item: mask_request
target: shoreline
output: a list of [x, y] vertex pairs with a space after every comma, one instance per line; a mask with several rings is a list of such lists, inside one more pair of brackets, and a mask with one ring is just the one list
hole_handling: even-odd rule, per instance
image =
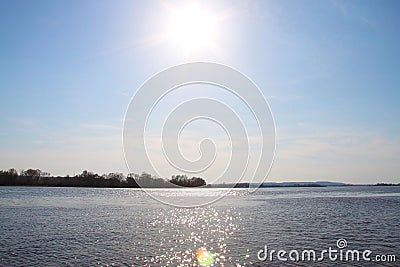
[[[214, 186], [210, 185], [203, 187], [117, 187], [109, 187], [103, 186], [105, 187], [97, 186], [79, 186], [57, 185], [10, 185], [0, 184], [0, 187], [29, 187], [52, 188], [84, 188], [117, 189], [169, 189], [167, 190], [174, 189], [184, 190], [187, 189], [245, 189], [250, 187], [238, 187], [218, 186]], [[269, 188], [318, 188], [341, 187], [395, 187], [400, 186], [400, 184], [383, 184], [385, 185], [379, 184], [348, 184], [344, 185], [319, 186], [298, 185], [294, 186], [261, 186], [256, 189]]]

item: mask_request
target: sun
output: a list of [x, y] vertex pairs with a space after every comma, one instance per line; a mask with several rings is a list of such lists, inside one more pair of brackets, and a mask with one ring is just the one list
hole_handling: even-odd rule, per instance
[[172, 7], [170, 10], [170, 15], [167, 32], [168, 38], [171, 41], [186, 52], [191, 52], [200, 49], [211, 48], [215, 42], [217, 25], [215, 17], [209, 12], [197, 4], [193, 4], [188, 6], [178, 7]]

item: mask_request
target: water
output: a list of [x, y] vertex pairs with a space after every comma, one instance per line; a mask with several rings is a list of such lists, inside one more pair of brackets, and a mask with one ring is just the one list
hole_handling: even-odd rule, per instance
[[[51, 188], [29, 187], [0, 187], [0, 266], [197, 266], [196, 250], [204, 246], [213, 256], [216, 266], [400, 266], [400, 187], [336, 187], [314, 188], [264, 188], [250, 195], [246, 189], [235, 189], [220, 201], [201, 208], [174, 208], [155, 201], [140, 190], [131, 189]], [[266, 246], [271, 250], [299, 250], [311, 249], [318, 251], [331, 247], [338, 250], [336, 241], [344, 238], [347, 242], [347, 249], [372, 250], [371, 258], [376, 255], [395, 255], [398, 261], [385, 263], [332, 261], [326, 256], [322, 262], [299, 261], [279, 261], [275, 255], [272, 262], [258, 260], [257, 253]], [[176, 190], [164, 189], [154, 193], [182, 199], [187, 202], [202, 195], [220, 194], [222, 189]]]

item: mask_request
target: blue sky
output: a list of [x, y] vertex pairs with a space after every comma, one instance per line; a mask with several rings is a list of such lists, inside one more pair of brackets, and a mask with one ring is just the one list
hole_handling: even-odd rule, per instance
[[400, 106], [397, 102], [400, 98], [400, 21], [398, 17], [400, 3], [396, 1], [221, 1], [200, 1], [201, 5], [211, 13], [224, 17], [217, 24], [215, 44], [218, 50], [201, 49], [185, 54], [175, 43], [162, 39], [170, 13], [167, 7], [186, 5], [188, 1], [0, 1], [0, 97], [2, 101], [0, 109], [0, 169], [37, 167], [55, 174], [75, 174], [87, 169], [101, 173], [116, 171], [127, 173], [122, 152], [121, 129], [125, 111], [134, 92], [148, 78], [169, 66], [192, 61], [211, 61], [229, 65], [245, 73], [259, 86], [268, 100], [275, 118], [277, 131], [277, 147], [276, 160], [269, 181], [327, 180], [360, 183], [383, 181], [399, 183], [400, 167]]

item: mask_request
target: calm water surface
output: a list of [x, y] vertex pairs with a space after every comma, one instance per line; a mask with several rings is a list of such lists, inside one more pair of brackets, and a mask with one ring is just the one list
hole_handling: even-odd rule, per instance
[[[215, 256], [215, 266], [400, 266], [400, 187], [354, 187], [303, 188], [264, 188], [250, 195], [246, 189], [235, 189], [220, 201], [201, 208], [174, 208], [155, 201], [140, 190], [130, 189], [50, 188], [28, 187], [0, 187], [0, 266], [197, 266], [196, 251], [203, 246]], [[301, 250], [311, 249], [318, 251], [331, 247], [337, 250], [337, 239], [346, 239], [347, 249], [372, 250], [371, 258], [375, 255], [395, 255], [397, 261], [382, 263], [361, 261], [355, 262], [330, 261], [327, 255], [323, 262], [293, 261], [281, 262], [275, 257], [273, 261], [260, 261], [256, 254], [267, 245], [269, 250]], [[179, 199], [186, 203], [206, 195], [220, 194], [222, 189], [173, 190], [165, 189], [153, 193]]]

